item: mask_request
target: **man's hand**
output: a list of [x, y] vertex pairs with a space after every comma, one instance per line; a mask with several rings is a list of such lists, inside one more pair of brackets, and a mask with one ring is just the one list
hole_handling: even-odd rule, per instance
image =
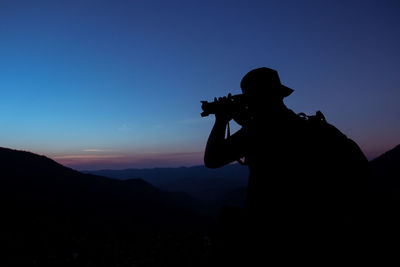
[[214, 101], [219, 103], [219, 109], [215, 114], [216, 119], [216, 123], [223, 123], [225, 124], [229, 122], [233, 117], [232, 111], [230, 110], [229, 106], [232, 101], [231, 98], [231, 94], [228, 94], [228, 96], [220, 97], [217, 99], [218, 98], [214, 98]]

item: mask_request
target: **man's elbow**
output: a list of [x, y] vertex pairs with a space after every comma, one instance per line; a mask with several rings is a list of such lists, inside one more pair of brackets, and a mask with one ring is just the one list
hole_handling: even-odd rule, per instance
[[222, 167], [214, 162], [212, 162], [204, 161], [204, 164], [207, 168], [212, 169], [216, 169], [220, 167]]
[[214, 169], [222, 167], [225, 164], [220, 164], [222, 163], [217, 160], [217, 159], [209, 157], [204, 157], [204, 164], [207, 168]]

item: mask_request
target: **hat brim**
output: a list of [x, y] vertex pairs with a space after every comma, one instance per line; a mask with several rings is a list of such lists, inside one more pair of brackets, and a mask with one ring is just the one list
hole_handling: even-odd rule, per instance
[[281, 93], [283, 97], [287, 97], [288, 96], [294, 92], [294, 90], [288, 87], [287, 86], [281, 85]]

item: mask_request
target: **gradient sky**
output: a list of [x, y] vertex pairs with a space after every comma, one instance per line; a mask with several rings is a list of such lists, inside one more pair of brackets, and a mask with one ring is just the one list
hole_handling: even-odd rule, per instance
[[180, 166], [201, 165], [205, 143], [213, 123], [213, 118], [200, 118], [200, 100], [207, 100], [230, 93], [240, 93], [239, 80], [252, 68], [267, 66], [278, 70], [283, 84], [296, 90], [284, 103], [296, 112], [314, 113], [320, 109], [329, 121], [358, 143], [370, 159], [400, 143], [400, 1], [394, 1], [204, 1], [115, 1], [36, 1], [0, 0], [0, 146], [31, 151], [48, 156], [63, 164], [78, 169]]

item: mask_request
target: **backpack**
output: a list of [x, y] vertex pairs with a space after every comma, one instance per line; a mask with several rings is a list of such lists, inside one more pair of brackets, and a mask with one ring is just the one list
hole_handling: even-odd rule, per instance
[[317, 111], [315, 115], [307, 115], [303, 113], [297, 114], [299, 122], [303, 124], [306, 134], [310, 136], [307, 140], [313, 148], [317, 155], [313, 157], [314, 161], [307, 163], [307, 168], [316, 170], [320, 174], [317, 179], [321, 187], [325, 188], [326, 192], [326, 196], [332, 198], [332, 203], [341, 210], [339, 211], [348, 214], [352, 214], [363, 211], [367, 202], [371, 195], [374, 185], [370, 171], [368, 160], [356, 142], [349, 138], [333, 125], [327, 122], [321, 111]]
[[321, 146], [320, 149], [330, 149], [332, 153], [342, 153], [341, 158], [345, 158], [350, 161], [361, 162], [367, 163], [368, 161], [358, 145], [354, 141], [349, 138], [332, 124], [328, 123], [325, 117], [321, 111], [317, 111], [315, 115], [307, 115], [304, 113], [298, 113], [297, 115], [300, 122], [305, 130], [306, 134], [312, 139], [316, 141]]

